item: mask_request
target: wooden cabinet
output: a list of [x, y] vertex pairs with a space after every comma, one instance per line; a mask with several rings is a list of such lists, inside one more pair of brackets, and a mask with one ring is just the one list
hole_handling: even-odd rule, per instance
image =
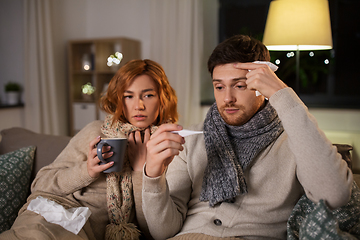
[[[140, 41], [126, 38], [110, 38], [106, 39], [97, 39], [75, 40], [69, 41], [68, 46], [68, 68], [69, 108], [69, 133], [71, 136], [75, 134], [88, 123], [94, 120], [103, 118], [104, 114], [100, 112], [98, 101], [106, 85], [111, 79], [119, 68], [127, 62], [133, 59], [137, 59], [141, 58], [141, 46]], [[123, 58], [120, 64], [109, 67], [107, 64], [108, 57], [118, 51], [123, 54]], [[82, 86], [89, 83], [95, 88], [95, 92], [89, 96], [82, 93]]]

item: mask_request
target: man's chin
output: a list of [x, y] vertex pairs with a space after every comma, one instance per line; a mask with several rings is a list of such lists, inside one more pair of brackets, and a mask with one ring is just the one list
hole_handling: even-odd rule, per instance
[[220, 114], [223, 119], [228, 125], [237, 126], [244, 124], [243, 123], [243, 118], [242, 120], [241, 116], [229, 116], [225, 114]]

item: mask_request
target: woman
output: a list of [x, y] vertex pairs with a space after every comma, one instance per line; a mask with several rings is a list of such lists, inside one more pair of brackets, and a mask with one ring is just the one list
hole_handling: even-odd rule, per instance
[[[146, 228], [146, 223], [142, 222], [142, 216], [138, 217], [139, 221], [135, 219], [134, 196], [136, 205], [141, 208], [141, 203], [137, 204], [137, 199], [141, 199], [141, 187], [142, 169], [145, 162], [146, 148], [146, 142], [150, 139], [150, 135], [163, 123], [173, 123], [177, 121], [177, 99], [174, 91], [170, 85], [162, 67], [156, 62], [147, 59], [143, 60], [133, 60], [122, 66], [111, 80], [106, 94], [100, 100], [101, 107], [107, 114], [105, 121], [95, 121], [90, 123], [71, 139], [69, 143], [52, 164], [46, 166], [39, 171], [32, 185], [32, 192], [27, 202], [19, 212], [19, 215], [11, 229], [0, 235], [0, 239], [12, 239], [25, 238], [30, 236], [36, 239], [48, 238], [53, 239], [138, 239], [140, 234], [134, 224], [138, 222], [142, 231], [141, 225]], [[66, 208], [88, 207], [91, 212], [89, 219], [78, 234], [74, 234], [57, 225], [48, 222], [38, 214], [26, 209], [30, 202], [39, 196], [60, 204]], [[128, 148], [125, 166], [121, 172], [105, 174], [101, 172], [113, 165], [111, 162], [100, 166], [96, 151], [96, 144], [104, 137], [128, 137]], [[104, 158], [111, 156], [113, 152], [103, 154]]]

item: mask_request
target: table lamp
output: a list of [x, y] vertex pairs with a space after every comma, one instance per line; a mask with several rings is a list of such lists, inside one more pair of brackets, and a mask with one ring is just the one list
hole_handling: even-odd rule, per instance
[[296, 51], [296, 84], [299, 85], [300, 53], [301, 50], [323, 50], [332, 49], [333, 44], [332, 39], [331, 27], [328, 0], [275, 0], [270, 3], [264, 34], [263, 42], [269, 50], [284, 51]]

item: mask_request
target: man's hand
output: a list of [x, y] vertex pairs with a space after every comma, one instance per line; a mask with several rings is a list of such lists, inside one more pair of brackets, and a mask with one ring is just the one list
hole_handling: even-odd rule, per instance
[[282, 89], [287, 87], [287, 85], [277, 77], [277, 76], [266, 64], [250, 63], [237, 63], [233, 65], [235, 68], [244, 69], [250, 71], [246, 75], [247, 80], [246, 81], [247, 87], [252, 90], [257, 90], [263, 95], [267, 98], [270, 98], [273, 94]]
[[175, 131], [182, 130], [182, 126], [175, 124], [162, 124], [158, 129], [150, 138], [146, 145], [147, 149], [146, 163], [145, 172], [146, 175], [153, 178], [162, 175], [166, 168], [171, 162], [175, 156], [179, 154], [179, 152], [183, 150], [183, 146], [181, 145], [185, 143], [184, 138], [178, 134], [170, 132]]

